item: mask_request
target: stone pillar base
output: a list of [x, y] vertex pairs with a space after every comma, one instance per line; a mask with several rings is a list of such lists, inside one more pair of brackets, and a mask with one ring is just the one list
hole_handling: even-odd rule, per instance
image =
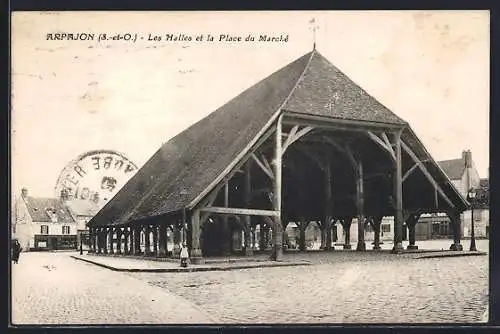
[[418, 246], [416, 245], [408, 245], [407, 248], [409, 250], [417, 250], [418, 248]]
[[329, 246], [331, 247], [326, 247], [322, 250], [324, 251], [328, 251], [335, 250], [334, 246]]
[[366, 251], [366, 245], [364, 241], [358, 241], [356, 249], [358, 251]]
[[392, 250], [392, 253], [400, 253], [404, 251], [404, 249], [401, 243], [396, 243], [398, 244], [395, 244]]
[[380, 245], [374, 245], [373, 248], [373, 250], [381, 250], [381, 249]]
[[343, 247], [343, 249], [348, 249], [349, 251], [352, 247], [351, 246], [351, 244], [344, 244]]
[[455, 251], [463, 251], [463, 246], [460, 244], [454, 243], [450, 246], [450, 250]]

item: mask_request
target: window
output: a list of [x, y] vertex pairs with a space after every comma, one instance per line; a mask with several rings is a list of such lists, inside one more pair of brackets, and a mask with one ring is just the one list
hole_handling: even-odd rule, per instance
[[45, 234], [45, 235], [49, 233], [49, 226], [47, 225], [41, 225], [41, 232], [40, 232], [41, 234]]
[[383, 224], [381, 225], [382, 229], [382, 232], [390, 232], [391, 230], [391, 225], [389, 224]]
[[62, 234], [70, 234], [70, 226], [62, 226]]

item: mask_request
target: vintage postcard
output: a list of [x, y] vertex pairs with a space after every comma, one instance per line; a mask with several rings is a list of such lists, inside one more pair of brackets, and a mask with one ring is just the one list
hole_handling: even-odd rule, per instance
[[155, 12], [60, 12], [13, 12], [12, 17], [11, 201], [11, 325], [248, 324], [374, 324], [487, 323], [489, 306], [489, 11], [351, 11]]

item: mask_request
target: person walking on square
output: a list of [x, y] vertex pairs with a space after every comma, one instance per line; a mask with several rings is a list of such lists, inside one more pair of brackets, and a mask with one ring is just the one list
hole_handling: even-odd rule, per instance
[[22, 250], [22, 248], [18, 240], [15, 240], [13, 245], [12, 252], [12, 259], [16, 265], [18, 263], [20, 254]]

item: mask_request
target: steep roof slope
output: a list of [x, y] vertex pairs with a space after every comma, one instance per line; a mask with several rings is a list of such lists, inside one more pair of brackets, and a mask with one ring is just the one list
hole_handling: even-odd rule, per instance
[[457, 159], [453, 159], [441, 161], [437, 161], [439, 165], [448, 176], [451, 180], [457, 180], [461, 179], [464, 173], [465, 169], [465, 161], [461, 158]]
[[47, 198], [33, 197], [29, 196], [24, 198], [28, 211], [31, 217], [34, 222], [52, 222], [51, 217], [47, 211], [51, 211], [55, 212], [58, 222], [67, 223], [74, 223], [74, 220], [71, 215], [67, 208], [59, 199], [53, 198]]
[[174, 212], [186, 207], [216, 182], [227, 169], [259, 136], [266, 128], [270, 126], [281, 110], [333, 118], [403, 125], [407, 123], [390, 111], [362, 89], [316, 51], [313, 50], [249, 88], [209, 115], [165, 143], [137, 173], [89, 223], [91, 225], [123, 224], [127, 222]]

